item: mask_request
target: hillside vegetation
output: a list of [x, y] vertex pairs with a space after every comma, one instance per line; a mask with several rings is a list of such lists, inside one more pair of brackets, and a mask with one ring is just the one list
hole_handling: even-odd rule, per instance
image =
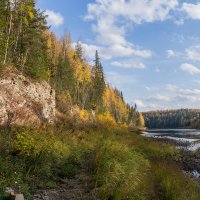
[[[59, 189], [61, 183], [67, 184], [69, 181], [75, 179], [81, 172], [84, 168], [85, 173], [80, 176], [90, 177], [83, 180], [82, 185], [87, 185], [87, 190], [85, 192], [90, 199], [134, 199], [139, 199], [146, 200], [150, 199], [185, 200], [198, 200], [200, 196], [200, 189], [199, 182], [183, 174], [179, 166], [173, 161], [174, 157], [179, 158], [179, 154], [174, 147], [168, 144], [155, 142], [151, 139], [136, 135], [123, 128], [115, 127], [111, 125], [106, 128], [99, 123], [95, 126], [91, 127], [69, 127], [68, 125], [56, 127], [42, 127], [39, 129], [16, 128], [9, 131], [2, 130], [0, 134], [0, 199], [5, 199], [6, 197], [4, 192], [7, 186], [23, 193], [28, 200], [31, 194], [40, 189]], [[75, 199], [83, 199], [81, 191], [78, 193], [74, 190]]]
[[143, 122], [139, 113], [131, 106], [124, 101], [122, 92], [115, 88], [110, 87], [104, 75], [103, 68], [98, 52], [94, 52], [94, 61], [92, 65], [87, 62], [84, 55], [84, 50], [81, 45], [80, 40], [74, 45], [69, 35], [65, 33], [61, 39], [56, 37], [56, 35], [48, 30], [44, 13], [35, 7], [35, 0], [18, 0], [14, 1], [6, 0], [2, 0], [0, 6], [0, 67], [3, 71], [7, 66], [15, 68], [21, 73], [35, 80], [46, 80], [56, 92], [57, 106], [58, 111], [67, 114], [74, 106], [79, 108], [80, 114], [85, 114], [89, 111], [94, 110], [96, 114], [104, 115], [108, 116], [118, 123], [130, 126], [143, 126]]

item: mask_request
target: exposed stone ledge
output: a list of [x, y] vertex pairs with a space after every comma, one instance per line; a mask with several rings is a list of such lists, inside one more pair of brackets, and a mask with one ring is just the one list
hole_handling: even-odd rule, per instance
[[55, 112], [55, 92], [50, 86], [47, 82], [43, 81], [39, 82], [34, 82], [16, 72], [3, 73], [0, 78], [0, 126], [9, 125], [30, 125], [39, 124], [43, 122], [52, 123], [54, 122]]

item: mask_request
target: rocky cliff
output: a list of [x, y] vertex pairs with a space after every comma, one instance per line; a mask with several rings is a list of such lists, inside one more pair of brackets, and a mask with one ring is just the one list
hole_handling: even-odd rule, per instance
[[16, 72], [11, 71], [2, 73], [0, 77], [0, 126], [21, 125], [37, 125], [43, 123], [41, 122], [53, 123], [55, 115], [55, 92], [46, 81], [39, 82], [35, 82], [31, 81], [27, 78], [20, 74]]

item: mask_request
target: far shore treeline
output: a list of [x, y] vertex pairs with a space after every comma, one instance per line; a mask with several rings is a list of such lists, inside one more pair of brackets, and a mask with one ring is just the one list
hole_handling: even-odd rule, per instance
[[200, 127], [200, 109], [179, 109], [175, 110], [171, 110], [155, 111], [144, 112], [143, 115], [145, 119], [145, 125], [149, 128], [194, 128], [199, 129]]

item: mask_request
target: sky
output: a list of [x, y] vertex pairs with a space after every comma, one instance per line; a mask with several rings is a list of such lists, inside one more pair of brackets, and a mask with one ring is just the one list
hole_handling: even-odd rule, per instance
[[123, 92], [125, 100], [132, 105], [137, 104], [140, 111], [185, 108], [200, 108], [200, 0], [47, 0], [38, 0], [37, 7], [45, 11], [48, 16], [47, 20], [52, 29], [60, 38], [64, 32], [70, 33], [74, 42], [80, 40], [84, 49], [85, 56], [90, 64], [94, 59], [95, 50], [98, 50], [104, 69], [107, 82], [114, 87], [116, 87]]

